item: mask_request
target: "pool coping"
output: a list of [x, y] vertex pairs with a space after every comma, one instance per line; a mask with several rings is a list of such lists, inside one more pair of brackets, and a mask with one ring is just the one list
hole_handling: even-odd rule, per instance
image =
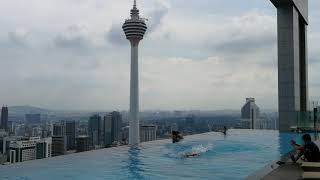
[[287, 162], [289, 159], [291, 154], [294, 153], [294, 150], [291, 151], [284, 155], [278, 160], [276, 160], [272, 162], [260, 169], [256, 171], [252, 174], [251, 174], [244, 179], [247, 180], [258, 180], [262, 179], [269, 174], [280, 167], [281, 166], [276, 163], [280, 161], [283, 162]]

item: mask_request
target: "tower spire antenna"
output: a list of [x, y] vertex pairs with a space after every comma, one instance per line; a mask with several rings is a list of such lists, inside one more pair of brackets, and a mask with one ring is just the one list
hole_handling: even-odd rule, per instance
[[137, 4], [136, 0], [134, 0], [133, 8], [131, 10], [131, 17], [134, 18], [139, 18], [139, 10], [137, 8]]

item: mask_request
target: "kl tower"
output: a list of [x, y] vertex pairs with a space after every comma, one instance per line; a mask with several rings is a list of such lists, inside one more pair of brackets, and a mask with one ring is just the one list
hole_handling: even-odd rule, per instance
[[132, 8], [131, 12], [131, 18], [126, 20], [122, 27], [127, 38], [130, 42], [131, 46], [131, 65], [130, 88], [130, 101], [129, 124], [130, 125], [129, 132], [129, 144], [133, 146], [140, 144], [140, 136], [139, 131], [140, 127], [139, 122], [139, 82], [138, 59], [138, 49], [139, 43], [143, 38], [147, 28], [145, 21], [145, 19], [140, 18], [139, 14], [139, 10], [137, 8], [136, 4], [136, 0], [134, 0], [133, 10]]

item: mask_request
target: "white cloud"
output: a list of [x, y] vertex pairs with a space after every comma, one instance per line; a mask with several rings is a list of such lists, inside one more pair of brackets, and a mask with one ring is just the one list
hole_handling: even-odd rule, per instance
[[[32, 0], [22, 3], [18, 0], [12, 0], [4, 2], [0, 8], [0, 21], [3, 26], [0, 31], [0, 69], [1, 75], [0, 102], [11, 105], [28, 104], [50, 108], [83, 109], [128, 109], [130, 52], [129, 45], [122, 32], [121, 25], [125, 18], [129, 17], [130, 2], [126, 0], [113, 1], [87, 0]], [[145, 109], [210, 109], [239, 108], [247, 96], [254, 96], [263, 108], [277, 108], [276, 14], [271, 15], [263, 11], [249, 9], [236, 15], [221, 14], [186, 12], [181, 11], [177, 5], [171, 1], [165, 0], [139, 1], [142, 16], [149, 19], [149, 31], [141, 46], [140, 59], [141, 85], [141, 106]], [[317, 48], [318, 31], [313, 30], [310, 35], [310, 59], [319, 56]], [[310, 78], [315, 83], [318, 76], [317, 66], [310, 67]], [[317, 85], [314, 83], [310, 93], [315, 97]], [[17, 44], [24, 46], [13, 46]]]

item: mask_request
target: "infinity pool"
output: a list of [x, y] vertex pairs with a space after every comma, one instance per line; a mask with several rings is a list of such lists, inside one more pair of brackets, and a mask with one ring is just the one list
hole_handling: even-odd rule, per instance
[[[300, 140], [298, 135], [286, 133], [278, 133], [277, 131], [249, 130], [230, 130], [226, 136], [220, 133], [209, 133], [184, 137], [186, 138], [182, 143], [173, 144], [168, 140], [156, 141], [142, 144], [139, 149], [131, 149], [128, 147], [120, 147], [75, 154], [40, 160], [31, 161], [7, 166], [0, 166], [0, 179], [19, 180], [93, 180], [116, 179], [176, 179], [226, 179], [230, 180], [235, 179], [242, 179], [265, 166], [291, 150], [289, 142], [292, 139]], [[184, 154], [195, 153], [200, 153], [200, 156], [190, 158], [186, 158]]]

